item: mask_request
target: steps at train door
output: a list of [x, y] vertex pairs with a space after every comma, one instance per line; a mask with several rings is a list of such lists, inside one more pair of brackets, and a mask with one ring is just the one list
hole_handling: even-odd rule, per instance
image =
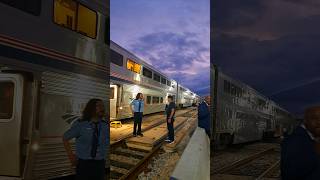
[[[141, 137], [134, 137], [127, 139], [126, 144], [128, 147], [138, 149], [149, 151], [151, 151], [153, 148], [155, 146], [162, 142], [167, 136], [168, 131], [167, 128], [167, 124], [165, 123], [162, 124], [156, 127], [146, 131], [142, 134], [145, 136]], [[174, 128], [177, 129], [181, 127], [186, 121], [189, 118], [185, 117], [177, 117], [175, 120], [174, 124]]]

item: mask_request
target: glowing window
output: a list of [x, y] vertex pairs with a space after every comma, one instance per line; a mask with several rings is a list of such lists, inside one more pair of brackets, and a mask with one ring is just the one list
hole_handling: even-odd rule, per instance
[[141, 69], [141, 65], [137, 63], [136, 63], [133, 61], [129, 59], [127, 61], [127, 69], [136, 73], [140, 74]]
[[96, 38], [96, 30], [97, 16], [95, 11], [93, 11], [86, 7], [80, 4], [79, 3], [78, 10], [77, 27], [77, 31], [82, 34], [83, 34], [92, 38]]
[[76, 20], [77, 4], [75, 1], [69, 0], [55, 0], [54, 3], [54, 22], [64, 27], [68, 28], [72, 30], [75, 30]]
[[14, 84], [11, 82], [1, 82], [0, 85], [0, 119], [9, 119], [12, 117], [13, 111], [14, 90]]
[[92, 38], [96, 38], [97, 20], [97, 14], [96, 12], [73, 0], [55, 0], [54, 3], [54, 12], [53, 19], [54, 17], [54, 22], [64, 27], [72, 30], [84, 35]]

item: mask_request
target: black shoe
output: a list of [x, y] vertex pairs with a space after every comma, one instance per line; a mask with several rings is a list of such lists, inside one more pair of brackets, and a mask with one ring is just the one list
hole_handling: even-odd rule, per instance
[[136, 137], [138, 135], [134, 134], [133, 133], [133, 137]]
[[143, 134], [142, 133], [140, 133], [136, 135], [143, 137]]

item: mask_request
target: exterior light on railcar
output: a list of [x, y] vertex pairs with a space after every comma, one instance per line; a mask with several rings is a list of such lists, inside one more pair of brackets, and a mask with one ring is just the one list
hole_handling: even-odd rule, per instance
[[32, 150], [34, 151], [38, 151], [40, 147], [38, 143], [39, 142], [33, 142], [31, 146]]
[[120, 106], [119, 109], [122, 110], [123, 108], [124, 107]]
[[134, 76], [134, 80], [140, 82], [141, 81], [141, 77], [140, 74], [135, 74]]

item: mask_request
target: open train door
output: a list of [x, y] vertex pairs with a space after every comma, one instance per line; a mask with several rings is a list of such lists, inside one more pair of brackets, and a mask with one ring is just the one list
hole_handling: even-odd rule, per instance
[[5, 74], [0, 72], [0, 140], [0, 161], [1, 159], [0, 168], [0, 176], [20, 176], [21, 174], [20, 156], [21, 128], [22, 109], [23, 89], [23, 76], [16, 74]]
[[110, 119], [111, 121], [115, 119], [116, 119], [117, 113], [117, 98], [118, 100], [117, 95], [118, 89], [117, 85], [110, 85]]

